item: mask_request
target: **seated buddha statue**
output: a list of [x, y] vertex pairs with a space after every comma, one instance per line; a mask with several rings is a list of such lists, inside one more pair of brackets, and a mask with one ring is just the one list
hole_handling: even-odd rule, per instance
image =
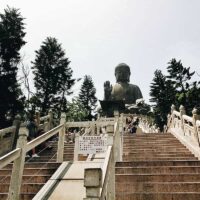
[[130, 82], [130, 74], [131, 76], [130, 68], [127, 64], [123, 63], [120, 64], [115, 67], [115, 71], [116, 83], [112, 86], [109, 81], [106, 81], [104, 84], [104, 100], [109, 100], [113, 101], [118, 100], [122, 100], [126, 103], [124, 104], [136, 104], [136, 100], [144, 98], [143, 97], [140, 88], [136, 85], [128, 83]]

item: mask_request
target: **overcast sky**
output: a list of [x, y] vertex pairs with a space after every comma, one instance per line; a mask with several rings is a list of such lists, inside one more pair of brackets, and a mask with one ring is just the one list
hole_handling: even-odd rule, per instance
[[[8, 5], [11, 7], [19, 8], [23, 17], [25, 17], [26, 29], [27, 34], [25, 39], [27, 43], [21, 52], [26, 55], [26, 62], [30, 65], [30, 61], [35, 59], [35, 55], [34, 51], [38, 49], [47, 36], [56, 37], [66, 51], [66, 55], [71, 61], [70, 65], [74, 72], [74, 78], [82, 77], [86, 74], [92, 76], [97, 92], [97, 97], [103, 100], [103, 84], [106, 80], [110, 80], [113, 85], [115, 83], [114, 70], [116, 65], [123, 62], [129, 65], [131, 69], [131, 75], [130, 82], [139, 86], [143, 94], [145, 101], [148, 102], [150, 86], [156, 69], [160, 69], [166, 74], [167, 62], [173, 58], [180, 59], [185, 67], [191, 66], [191, 70], [195, 70], [200, 73], [200, 0], [56, 0], [0, 0], [0, 13]], [[75, 87], [76, 92], [80, 86], [80, 84]]]

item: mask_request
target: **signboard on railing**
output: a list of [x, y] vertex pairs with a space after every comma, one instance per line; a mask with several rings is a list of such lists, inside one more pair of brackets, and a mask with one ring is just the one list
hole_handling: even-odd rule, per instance
[[102, 135], [104, 136], [80, 136], [79, 139], [79, 154], [91, 154], [102, 153], [106, 151], [107, 147], [107, 135]]

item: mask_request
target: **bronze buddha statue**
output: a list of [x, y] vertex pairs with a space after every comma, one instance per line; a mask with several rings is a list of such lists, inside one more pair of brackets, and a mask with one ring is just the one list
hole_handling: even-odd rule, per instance
[[122, 100], [126, 103], [124, 104], [136, 104], [136, 100], [139, 99], [143, 99], [142, 94], [139, 87], [136, 85], [130, 84], [130, 74], [131, 76], [130, 68], [127, 64], [123, 63], [122, 63], [118, 65], [117, 65], [115, 69], [116, 84], [114, 86], [110, 85], [110, 82], [108, 81], [107, 80], [104, 84], [104, 100], [108, 100], [115, 101]]

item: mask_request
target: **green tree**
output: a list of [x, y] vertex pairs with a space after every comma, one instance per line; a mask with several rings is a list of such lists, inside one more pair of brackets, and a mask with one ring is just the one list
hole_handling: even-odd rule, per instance
[[176, 98], [174, 103], [178, 106], [178, 105], [182, 105], [186, 107], [188, 103], [187, 92], [190, 87], [189, 81], [190, 81], [195, 72], [190, 72], [190, 67], [187, 68], [182, 65], [181, 61], [176, 61], [176, 59], [172, 59], [168, 64], [167, 70], [169, 74], [167, 77], [168, 79], [173, 85], [176, 91]]
[[167, 80], [166, 76], [164, 76], [160, 70], [156, 70], [154, 74], [154, 77], [152, 82], [150, 86], [150, 95], [151, 97], [150, 102], [154, 103], [153, 106], [153, 110], [155, 122], [160, 129], [163, 130], [163, 127], [166, 123], [167, 119], [167, 115], [170, 111], [170, 107], [175, 100], [175, 91], [173, 85], [171, 81]]
[[87, 119], [91, 120], [93, 116], [92, 113], [93, 112], [95, 111], [96, 107], [97, 99], [95, 95], [96, 94], [96, 90], [94, 86], [94, 84], [91, 77], [92, 76], [86, 75], [84, 77], [83, 83], [82, 83], [79, 95], [79, 100], [87, 111], [88, 111], [88, 114]]
[[42, 113], [42, 114], [46, 114], [50, 108], [56, 112], [59, 117], [61, 111], [67, 111], [67, 102], [66, 95], [70, 95], [72, 93], [71, 88], [74, 85], [75, 79], [72, 78], [72, 74], [73, 72], [69, 65], [70, 63], [69, 59], [65, 57], [65, 51], [62, 49], [61, 44], [59, 44], [56, 38], [48, 37], [42, 44], [40, 48], [36, 53], [36, 57], [32, 67], [34, 75], [35, 75], [34, 79], [34, 83], [36, 88], [36, 94], [38, 101], [37, 107], [39, 107]]
[[0, 13], [0, 98], [0, 128], [7, 126], [9, 123], [7, 119], [8, 117], [12, 120], [15, 114], [23, 110], [23, 106], [24, 98], [22, 94], [21, 90], [17, 81], [17, 76], [18, 66], [21, 58], [19, 50], [25, 45], [24, 37], [26, 33], [24, 31], [25, 27], [24, 26], [24, 19], [18, 9], [7, 7], [4, 11], [4, 13]]
[[67, 115], [67, 119], [70, 121], [84, 121], [88, 116], [88, 112], [87, 110], [83, 105], [77, 98], [73, 98], [72, 101], [67, 103], [67, 110], [68, 108]]
[[200, 80], [199, 82], [195, 81], [191, 84], [191, 85], [186, 94], [187, 102], [188, 102], [187, 106], [187, 110], [188, 109], [190, 113], [188, 114], [193, 114], [191, 113], [194, 107], [195, 107], [199, 110], [197, 111], [200, 111]]

